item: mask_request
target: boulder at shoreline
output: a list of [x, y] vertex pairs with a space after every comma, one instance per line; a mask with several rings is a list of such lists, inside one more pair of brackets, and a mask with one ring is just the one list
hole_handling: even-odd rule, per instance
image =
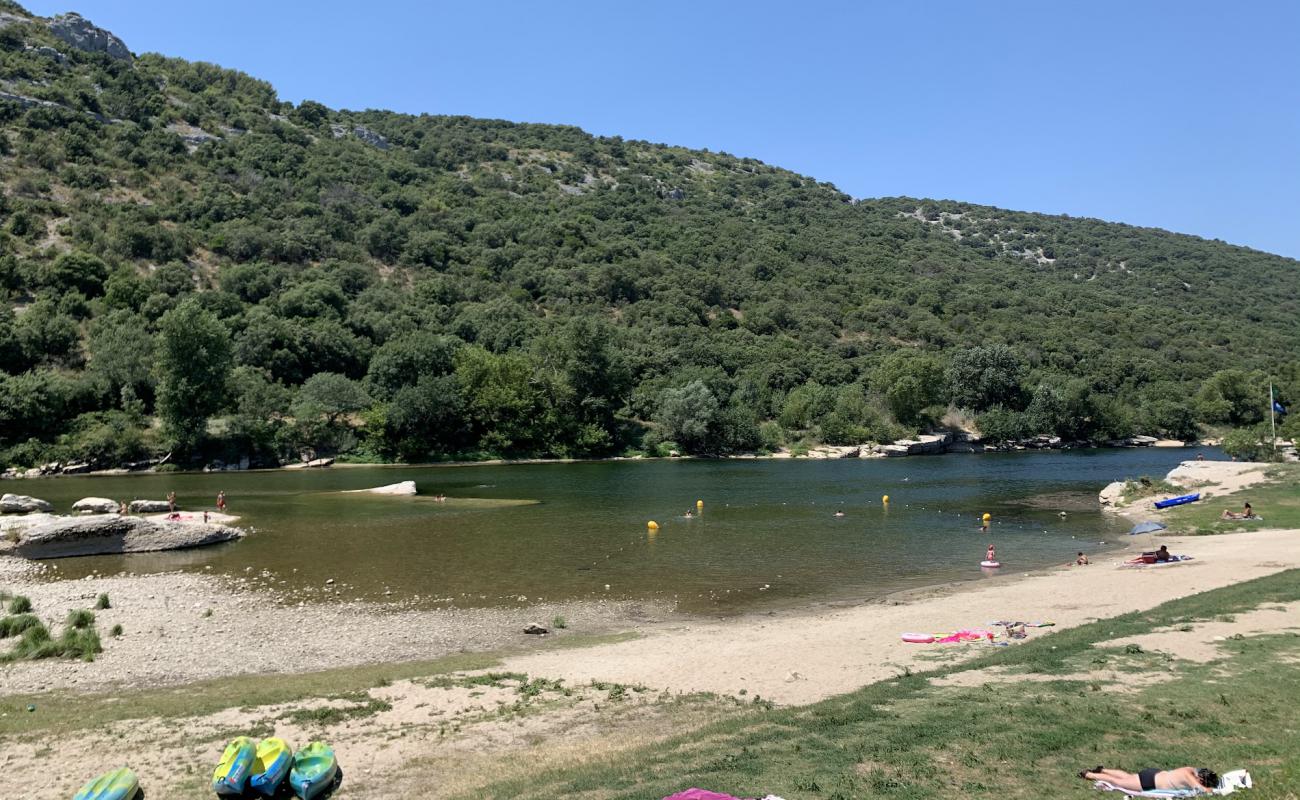
[[107, 514], [79, 517], [63, 517], [36, 525], [21, 532], [13, 553], [31, 559], [43, 559], [90, 555], [169, 550], [203, 546], [241, 538], [243, 530], [222, 525], [187, 522], [158, 522], [135, 517]]
[[115, 513], [119, 507], [119, 502], [108, 498], [92, 497], [88, 497], [77, 501], [72, 507], [73, 511], [83, 514], [102, 514]]
[[35, 512], [52, 512], [52, 505], [46, 501], [34, 497], [6, 493], [0, 496], [0, 513], [13, 514], [23, 514]]

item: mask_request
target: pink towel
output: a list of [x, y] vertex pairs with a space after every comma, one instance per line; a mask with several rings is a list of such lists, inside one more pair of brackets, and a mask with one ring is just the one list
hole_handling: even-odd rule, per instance
[[664, 798], [662, 800], [742, 800], [731, 795], [723, 794], [709, 791], [697, 788], [692, 788]]

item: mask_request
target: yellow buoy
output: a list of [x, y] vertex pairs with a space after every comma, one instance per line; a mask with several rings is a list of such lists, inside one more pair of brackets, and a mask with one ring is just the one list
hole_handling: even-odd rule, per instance
[[702, 508], [704, 504], [702, 499], [698, 499], [696, 503], [696, 507], [698, 508]]
[[882, 498], [882, 503], [886, 503], [886, 504], [890, 501], [889, 495], [883, 495]]
[[985, 521], [989, 521], [991, 518], [991, 514], [987, 512], [983, 514], [982, 519]]
[[647, 528], [652, 531], [659, 529], [659, 524], [655, 521], [652, 520], [647, 522]]

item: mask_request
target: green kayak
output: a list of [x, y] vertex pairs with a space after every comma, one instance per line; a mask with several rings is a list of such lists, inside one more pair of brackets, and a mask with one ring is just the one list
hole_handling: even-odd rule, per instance
[[289, 778], [291, 787], [296, 795], [303, 800], [311, 800], [320, 796], [334, 785], [341, 775], [334, 752], [328, 745], [322, 742], [311, 742], [299, 750], [294, 756]]
[[74, 800], [131, 800], [141, 793], [137, 777], [130, 768], [120, 768], [105, 773], [93, 779], [84, 785], [74, 796]]

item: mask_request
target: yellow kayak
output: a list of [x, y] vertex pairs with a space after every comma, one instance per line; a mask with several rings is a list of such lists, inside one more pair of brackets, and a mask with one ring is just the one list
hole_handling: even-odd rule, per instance
[[244, 794], [252, 766], [256, 756], [256, 749], [252, 738], [240, 736], [231, 741], [227, 746], [213, 775], [212, 788], [215, 793], [221, 796], [240, 796]]

